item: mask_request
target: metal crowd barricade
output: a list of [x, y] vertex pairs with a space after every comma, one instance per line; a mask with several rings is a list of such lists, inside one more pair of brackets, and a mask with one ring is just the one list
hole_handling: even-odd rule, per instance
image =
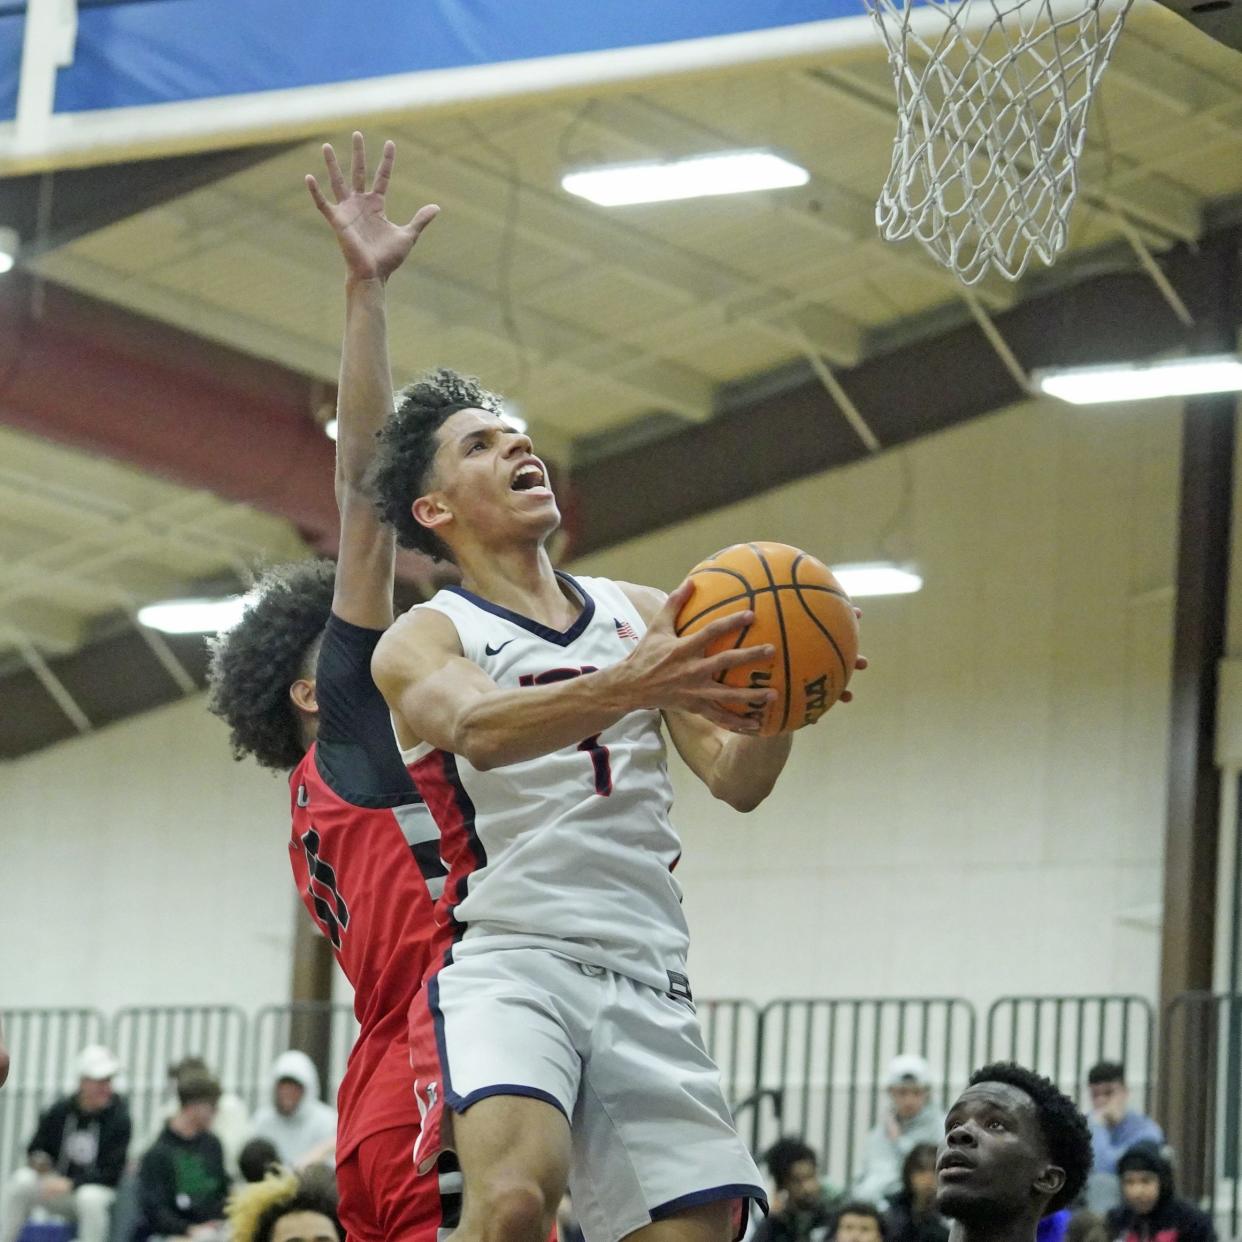
[[242, 1087], [249, 1019], [241, 1008], [228, 1005], [186, 1005], [153, 1007], [130, 1007], [119, 1010], [111, 1021], [111, 1045], [124, 1066], [136, 1145], [140, 1145], [157, 1132], [163, 1113], [176, 1109], [169, 1082], [169, 1067], [187, 1056], [201, 1057], [226, 1091], [238, 1092]]
[[[780, 999], [763, 1007], [758, 1045], [758, 1094], [750, 1138], [757, 1152], [781, 1133], [800, 1135], [817, 1150], [829, 1180], [845, 1189], [856, 1179], [864, 1136], [879, 1122], [885, 1098], [884, 1072], [891, 1058], [901, 1053], [918, 1053], [930, 1063], [934, 1080], [933, 1099], [941, 1106], [962, 1088], [974, 1066], [977, 1021], [973, 1007], [964, 999], [937, 997], [889, 999]], [[767, 1100], [772, 1109], [758, 1107]]]
[[22, 1008], [0, 1010], [5, 1040], [13, 1058], [9, 1082], [0, 1092], [0, 1212], [10, 1174], [23, 1162], [26, 1146], [34, 1134], [39, 1114], [56, 1099], [76, 1087], [74, 1062], [80, 1050], [88, 1044], [104, 1042], [105, 1017], [93, 1008], [34, 1009]]
[[1219, 1237], [1236, 1238], [1242, 1230], [1242, 993], [1187, 992], [1174, 997], [1164, 1012], [1161, 1037], [1162, 1063], [1157, 1117], [1165, 1124], [1167, 1138], [1176, 1158], [1179, 1191], [1199, 1201], [1214, 1214]]
[[1045, 1075], [1074, 1099], [1081, 1099], [1090, 1067], [1106, 1059], [1124, 1064], [1133, 1097], [1146, 1113], [1150, 1111], [1154, 1083], [1155, 1019], [1152, 1004], [1138, 995], [1013, 995], [995, 1000], [986, 1013], [985, 1045], [986, 1060], [1012, 1060]]
[[760, 1010], [754, 1002], [740, 999], [707, 999], [694, 1002], [707, 1049], [720, 1071], [723, 1090], [740, 1126], [757, 1088], [756, 1073], [760, 1024]]
[[306, 1052], [320, 1071], [322, 1096], [333, 1104], [358, 1032], [358, 1026], [351, 1005], [326, 1002], [295, 1002], [290, 1004], [265, 1006], [257, 1012], [253, 1023], [246, 1096], [252, 1110], [267, 1104], [270, 1066], [280, 1054], [292, 1048]]

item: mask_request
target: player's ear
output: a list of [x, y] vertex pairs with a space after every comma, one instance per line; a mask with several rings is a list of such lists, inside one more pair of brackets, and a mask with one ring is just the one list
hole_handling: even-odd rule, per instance
[[316, 695], [315, 682], [314, 678], [300, 678], [292, 683], [289, 690], [290, 699], [299, 710], [312, 714], [318, 714], [318, 704]]
[[446, 505], [441, 494], [433, 492], [415, 499], [411, 507], [411, 512], [416, 521], [423, 527], [433, 530], [438, 530], [452, 520], [453, 515]]
[[1066, 1181], [1066, 1175], [1065, 1170], [1055, 1165], [1046, 1165], [1034, 1182], [1034, 1187], [1041, 1196], [1045, 1195], [1050, 1198], [1059, 1193]]

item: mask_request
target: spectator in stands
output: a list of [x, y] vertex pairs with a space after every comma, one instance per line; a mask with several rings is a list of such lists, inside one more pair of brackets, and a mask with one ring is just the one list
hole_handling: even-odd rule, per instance
[[930, 1103], [931, 1072], [928, 1063], [920, 1056], [903, 1054], [894, 1058], [888, 1068], [885, 1081], [889, 1098], [889, 1106], [885, 1115], [868, 1137], [863, 1153], [860, 1173], [852, 1189], [853, 1198], [882, 1205], [901, 1190], [901, 1169], [905, 1158], [915, 1146], [926, 1143], [937, 1144], [941, 1137], [942, 1113]]
[[903, 1162], [901, 1174], [902, 1190], [891, 1198], [885, 1220], [886, 1242], [948, 1242], [949, 1225], [936, 1206], [937, 1180], [936, 1170], [937, 1148], [933, 1143], [915, 1145]]
[[816, 1152], [799, 1138], [783, 1136], [764, 1153], [763, 1160], [772, 1178], [776, 1192], [772, 1211], [755, 1234], [754, 1242], [824, 1242], [830, 1237], [833, 1223], [832, 1203], [840, 1197], [827, 1189], [818, 1177]]
[[1065, 1234], [1065, 1242], [1111, 1242], [1104, 1217], [1092, 1211], [1080, 1210], [1072, 1214]]
[[151, 1238], [190, 1238], [204, 1241], [221, 1236], [229, 1182], [225, 1171], [222, 1144], [210, 1131], [221, 1092], [218, 1081], [203, 1071], [186, 1071], [178, 1077], [179, 1110], [169, 1121], [152, 1147], [143, 1156], [139, 1171], [140, 1224], [135, 1235], [136, 1242]]
[[337, 1204], [331, 1179], [304, 1175], [285, 1174], [269, 1176], [262, 1181], [244, 1188], [229, 1201], [228, 1214], [232, 1242], [341, 1242], [343, 1235], [337, 1213]]
[[1070, 1205], [1082, 1190], [1091, 1166], [1091, 1139], [1087, 1122], [1072, 1102], [1047, 1079], [1012, 1063], [998, 1063], [979, 1069], [949, 1111], [937, 1162], [939, 1210], [956, 1223], [951, 1234], [956, 1242], [1035, 1242], [1041, 1219]]
[[1095, 1065], [1087, 1072], [1092, 1111], [1092, 1137], [1095, 1173], [1117, 1174], [1119, 1157], [1137, 1142], [1150, 1142], [1160, 1146], [1165, 1142], [1163, 1132], [1155, 1121], [1129, 1107], [1130, 1096], [1121, 1063], [1105, 1061]]
[[113, 1079], [121, 1066], [111, 1051], [99, 1044], [85, 1047], [77, 1058], [78, 1087], [75, 1093], [55, 1102], [41, 1117], [27, 1150], [29, 1164], [16, 1172], [7, 1187], [5, 1219], [0, 1242], [13, 1242], [35, 1206], [41, 1206], [53, 1215], [76, 1222], [78, 1242], [106, 1242], [115, 1190], [123, 1169], [133, 1129], [125, 1101], [113, 1091]]
[[1122, 1206], [1109, 1213], [1107, 1220], [1109, 1236], [1122, 1242], [1197, 1242], [1216, 1242], [1216, 1234], [1212, 1218], [1185, 1199], [1176, 1197], [1172, 1166], [1156, 1143], [1140, 1142], [1124, 1153], [1118, 1163], [1123, 1201]]
[[294, 1169], [317, 1163], [333, 1163], [337, 1122], [336, 1110], [319, 1100], [320, 1080], [314, 1064], [304, 1052], [288, 1051], [277, 1058], [271, 1069], [272, 1104], [256, 1113], [252, 1135], [269, 1139], [279, 1152], [282, 1163]]
[[[226, 1171], [231, 1180], [239, 1175], [238, 1156], [252, 1129], [249, 1112], [239, 1095], [222, 1090], [211, 1129], [213, 1134], [220, 1140], [224, 1153]], [[179, 1079], [186, 1074], [193, 1076], [213, 1075], [205, 1060], [198, 1056], [187, 1056], [170, 1065], [168, 1071], [166, 1105], [152, 1129], [144, 1136], [138, 1150], [142, 1153], [155, 1143], [168, 1122], [180, 1107], [177, 1092]]]
[[835, 1230], [832, 1236], [834, 1242], [886, 1242], [882, 1217], [878, 1209], [871, 1203], [860, 1201], [852, 1201], [841, 1206], [837, 1215]]
[[252, 1138], [242, 1147], [238, 1157], [239, 1172], [244, 1181], [249, 1184], [259, 1183], [272, 1172], [279, 1172], [281, 1168], [280, 1156], [275, 1146], [270, 1140], [263, 1138]]

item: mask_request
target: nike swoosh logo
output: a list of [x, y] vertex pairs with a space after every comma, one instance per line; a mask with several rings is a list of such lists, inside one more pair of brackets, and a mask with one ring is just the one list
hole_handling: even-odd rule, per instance
[[507, 646], [516, 639], [510, 639], [494, 648], [489, 644], [485, 644], [485, 653], [488, 657], [497, 655]]

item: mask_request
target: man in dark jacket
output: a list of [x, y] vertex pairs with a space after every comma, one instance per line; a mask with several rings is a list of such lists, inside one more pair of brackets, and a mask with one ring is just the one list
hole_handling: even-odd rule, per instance
[[142, 1159], [139, 1174], [141, 1223], [135, 1237], [140, 1240], [154, 1237], [208, 1239], [222, 1234], [224, 1209], [229, 1187], [221, 1142], [210, 1132], [221, 1092], [220, 1084], [206, 1072], [184, 1073], [177, 1082], [179, 1108]]
[[112, 1080], [121, 1066], [113, 1054], [101, 1045], [84, 1047], [78, 1058], [79, 1090], [53, 1104], [41, 1117], [27, 1150], [28, 1164], [14, 1174], [7, 1188], [5, 1217], [0, 1242], [12, 1242], [35, 1206], [41, 1206], [54, 1215], [76, 1222], [78, 1242], [106, 1242], [115, 1188], [122, 1172], [131, 1136], [131, 1121], [125, 1102], [114, 1093]]
[[786, 1136], [780, 1139], [762, 1156], [777, 1189], [772, 1211], [755, 1234], [755, 1242], [825, 1242], [830, 1237], [834, 1223], [833, 1204], [841, 1196], [828, 1193], [818, 1176], [816, 1152], [800, 1139]]
[[1217, 1242], [1212, 1218], [1185, 1199], [1176, 1198], [1172, 1166], [1155, 1143], [1140, 1142], [1128, 1149], [1118, 1161], [1123, 1204], [1109, 1213], [1107, 1219], [1109, 1236], [1127, 1242]]

